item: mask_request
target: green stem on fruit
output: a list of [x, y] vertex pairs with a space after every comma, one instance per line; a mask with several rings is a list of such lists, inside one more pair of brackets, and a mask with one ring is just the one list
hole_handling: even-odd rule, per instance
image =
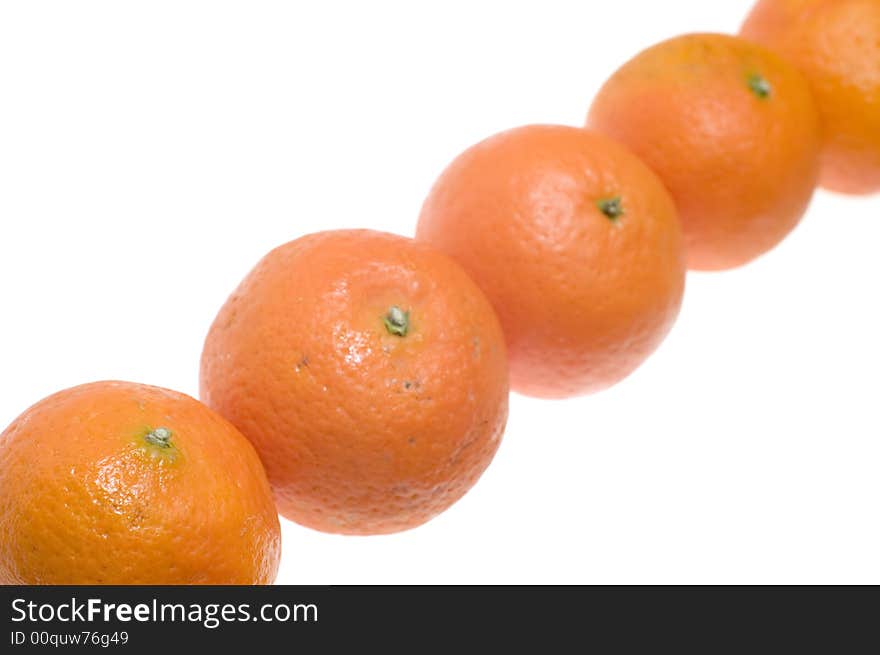
[[600, 211], [610, 220], [615, 221], [624, 214], [621, 196], [616, 196], [611, 198], [600, 199], [596, 204]]
[[768, 80], [759, 74], [752, 74], [748, 80], [748, 85], [751, 91], [760, 99], [766, 99], [772, 94], [772, 87]]
[[161, 427], [153, 430], [146, 434], [144, 438], [147, 443], [163, 448], [170, 448], [172, 444], [171, 443], [172, 432], [166, 428]]
[[404, 311], [399, 307], [395, 305], [390, 307], [387, 313], [383, 319], [384, 324], [388, 332], [394, 335], [403, 337], [406, 336], [409, 328], [409, 311]]

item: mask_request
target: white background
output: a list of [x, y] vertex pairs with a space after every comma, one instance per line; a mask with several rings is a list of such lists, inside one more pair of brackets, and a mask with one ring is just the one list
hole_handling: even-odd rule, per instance
[[[744, 1], [589, 2], [175, 2], [2, 2], [0, 12], [0, 424], [5, 426], [27, 406], [58, 389], [97, 379], [128, 379], [196, 393], [201, 342], [217, 309], [245, 273], [271, 247], [314, 230], [363, 226], [412, 235], [421, 200], [441, 168], [464, 147], [498, 130], [530, 122], [581, 123], [592, 95], [607, 75], [640, 48], [683, 31], [735, 31], [750, 5]], [[493, 466], [464, 500], [426, 526], [395, 536], [359, 538], [324, 535], [284, 522], [283, 583], [880, 583], [880, 429], [878, 425], [880, 197], [853, 199], [819, 193], [804, 223], [781, 247], [752, 265], [730, 273], [691, 275], [681, 319], [662, 349], [629, 380], [600, 395], [557, 403], [513, 397], [508, 432]]]

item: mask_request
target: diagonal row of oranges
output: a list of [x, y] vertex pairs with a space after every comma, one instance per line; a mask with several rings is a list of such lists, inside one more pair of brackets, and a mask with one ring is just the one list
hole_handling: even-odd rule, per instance
[[496, 135], [466, 150], [442, 173], [423, 205], [415, 240], [363, 229], [307, 235], [270, 252], [234, 291], [210, 328], [202, 356], [200, 402], [176, 392], [132, 383], [100, 382], [62, 391], [29, 408], [0, 435], [0, 583], [199, 583], [262, 584], [273, 582], [281, 553], [278, 513], [314, 529], [347, 534], [381, 534], [412, 528], [434, 517], [466, 493], [493, 459], [507, 420], [508, 389], [548, 399], [597, 392], [628, 376], [657, 348], [677, 318], [688, 269], [719, 270], [742, 265], [772, 249], [799, 223], [818, 184], [843, 193], [866, 194], [880, 191], [880, 0], [760, 0], [743, 28], [743, 37], [699, 33], [671, 39], [643, 51], [614, 74], [597, 94], [584, 128], [533, 124]]

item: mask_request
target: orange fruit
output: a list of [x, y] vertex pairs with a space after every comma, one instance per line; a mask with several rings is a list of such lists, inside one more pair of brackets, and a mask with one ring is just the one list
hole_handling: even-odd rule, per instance
[[0, 584], [269, 584], [275, 579], [280, 555], [280, 527], [265, 474], [253, 448], [233, 426], [199, 402], [180, 393], [144, 385], [121, 382], [97, 382], [59, 392], [32, 406], [0, 435]]
[[502, 332], [489, 302], [459, 266], [445, 256], [407, 238], [366, 230], [339, 230], [308, 235], [273, 250], [257, 264], [220, 311], [206, 339], [201, 368], [201, 398], [236, 425], [252, 441], [263, 460], [282, 515], [312, 529], [349, 534], [389, 533], [419, 526], [454, 503], [475, 483], [496, 453], [509, 409], [507, 366]]
[[676, 201], [684, 231], [690, 268], [715, 271], [743, 265], [774, 247], [796, 226], [809, 204], [817, 182], [821, 136], [819, 116], [806, 80], [794, 67], [761, 46], [734, 37], [711, 34], [692, 34], [668, 40], [645, 50], [620, 68], [600, 90], [589, 113], [588, 124], [627, 145], [659, 175]]
[[629, 375], [658, 346], [676, 319], [682, 298], [685, 272], [680, 228], [673, 202], [656, 176], [632, 154], [606, 137], [580, 128], [549, 125], [531, 125], [500, 133], [466, 150], [444, 170], [423, 204], [416, 238], [434, 246], [458, 260], [490, 298], [502, 322], [508, 347], [512, 387], [520, 393], [547, 398], [565, 397], [601, 390]]
[[779, 52], [801, 69], [809, 80], [823, 120], [825, 132], [820, 183], [826, 188], [843, 193], [866, 194], [880, 191], [880, 0], [760, 0], [742, 27], [742, 34]]

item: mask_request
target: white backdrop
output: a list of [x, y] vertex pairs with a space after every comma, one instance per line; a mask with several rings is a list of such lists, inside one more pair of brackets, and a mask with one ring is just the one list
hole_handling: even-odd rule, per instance
[[[96, 379], [127, 379], [175, 388], [196, 395], [200, 346], [215, 312], [243, 275], [271, 247], [314, 230], [361, 226], [412, 235], [422, 198], [437, 174], [459, 150], [496, 131], [529, 122], [581, 123], [593, 93], [614, 68], [646, 45], [684, 31], [734, 31], [749, 8], [749, 1], [481, 2], [22, 2], [0, 5], [0, 428], [37, 400], [59, 389]], [[880, 583], [880, 428], [878, 424], [880, 196], [858, 200], [820, 193], [803, 224], [781, 247], [747, 268], [728, 273], [691, 275], [680, 321], [661, 350], [629, 380], [600, 395], [557, 403], [513, 397], [508, 432], [492, 468], [461, 502], [425, 527], [394, 536], [359, 538], [324, 535], [284, 522], [284, 556], [279, 583]]]

